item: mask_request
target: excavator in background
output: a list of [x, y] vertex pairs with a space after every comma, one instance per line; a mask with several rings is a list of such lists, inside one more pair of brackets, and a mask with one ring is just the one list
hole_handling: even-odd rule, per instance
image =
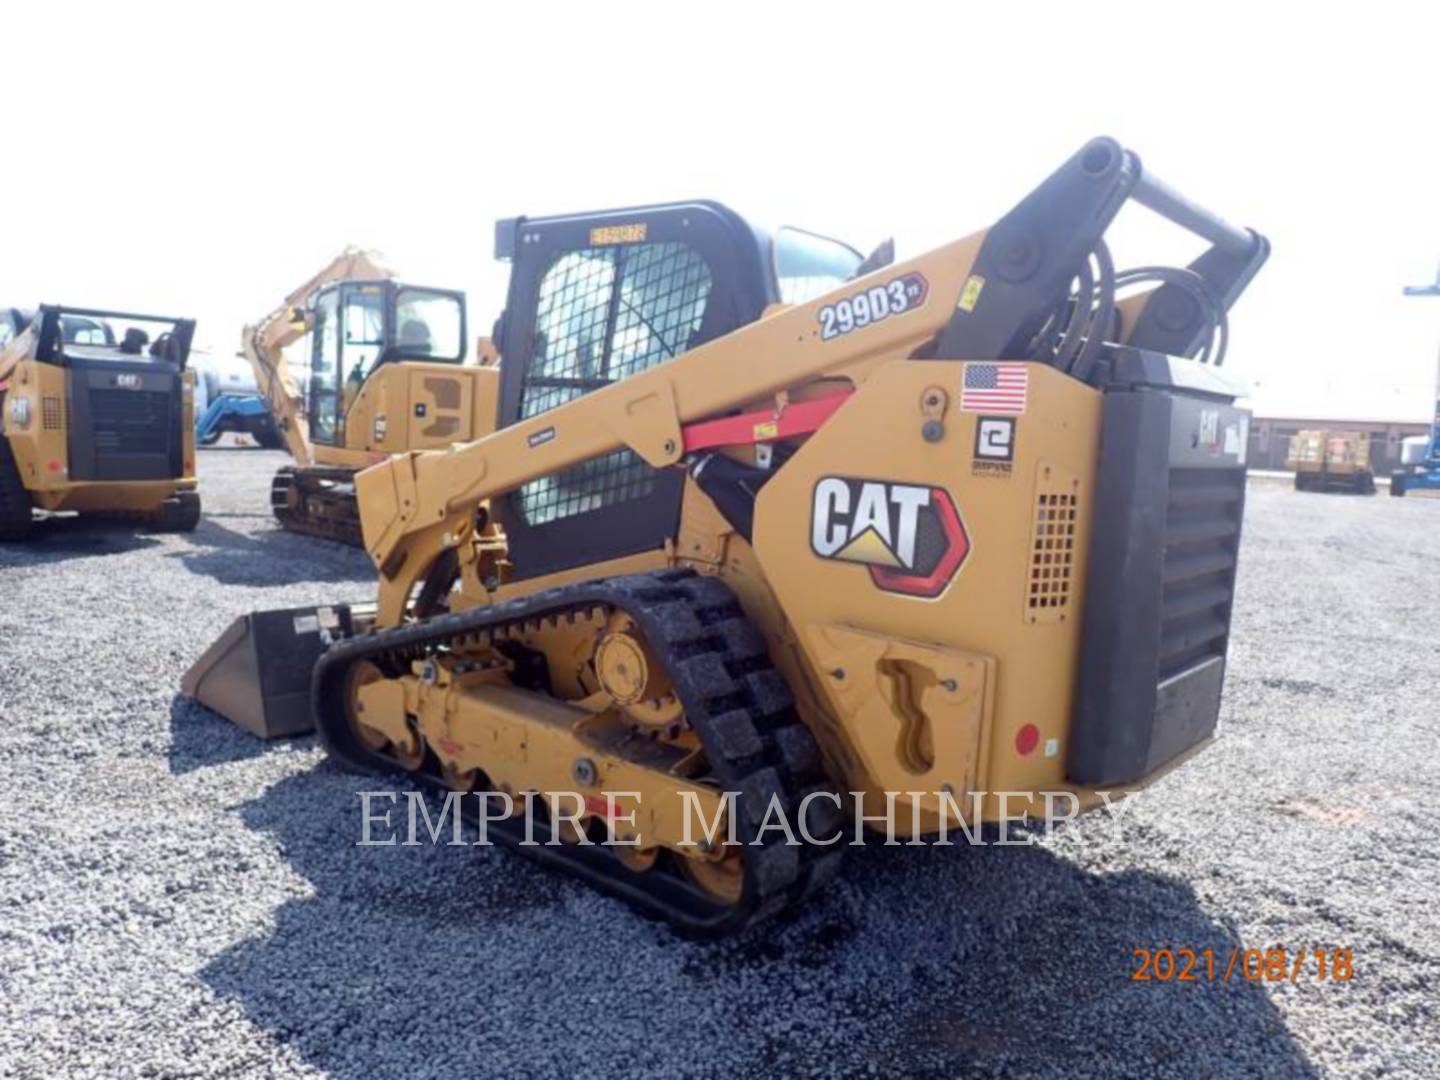
[[[377, 600], [255, 613], [239, 618], [184, 676], [183, 691], [261, 736], [316, 729], [329, 754], [354, 769], [399, 772], [450, 792], [477, 792], [489, 835], [697, 935], [731, 933], [800, 903], [835, 872], [852, 828], [840, 792], [898, 838], [1053, 812], [1051, 797], [1087, 808], [1106, 790], [1138, 789], [1200, 750], [1216, 730], [1226, 661], [1246, 479], [1247, 386], [1222, 369], [1230, 308], [1268, 256], [1268, 241], [1185, 200], [1112, 139], [1092, 140], [992, 227], [898, 264], [795, 230], [765, 233], [713, 201], [501, 222], [495, 253], [511, 262], [495, 433], [439, 451], [398, 454], [356, 476], [365, 545], [378, 570]], [[1116, 271], [1103, 234], [1131, 199], [1209, 242], [1190, 265]]]
[[198, 525], [202, 509], [196, 481], [193, 421], [194, 375], [186, 368], [195, 326], [194, 320], [42, 304], [36, 311], [0, 307], [0, 541], [27, 540], [35, 529], [36, 510], [133, 521], [160, 531], [191, 531]]
[[[363, 545], [353, 482], [355, 473], [392, 453], [438, 447], [475, 438], [489, 430], [499, 375], [491, 367], [466, 365], [466, 321], [464, 292], [403, 284], [371, 253], [348, 247], [258, 322], [243, 329], [242, 352], [251, 364], [257, 385], [294, 464], [279, 469], [272, 483], [271, 508], [283, 528], [357, 546]], [[309, 334], [311, 339], [308, 367], [293, 372], [284, 350]]]

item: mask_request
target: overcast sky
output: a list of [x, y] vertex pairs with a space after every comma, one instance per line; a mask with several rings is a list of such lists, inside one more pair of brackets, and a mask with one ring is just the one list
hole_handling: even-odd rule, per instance
[[[257, 318], [347, 242], [380, 249], [407, 280], [468, 289], [472, 327], [486, 330], [503, 303], [504, 270], [492, 261], [493, 219], [701, 196], [717, 198], [760, 222], [803, 224], [866, 248], [893, 234], [903, 256], [987, 226], [1093, 134], [1115, 135], [1166, 181], [1227, 218], [1268, 234], [1275, 254], [1233, 313], [1230, 364], [1257, 383], [1257, 412], [1406, 419], [1429, 417], [1440, 341], [1440, 300], [1402, 299], [1402, 285], [1433, 281], [1440, 261], [1440, 5], [1342, 5], [1349, 18], [1311, 14], [1314, 4], [1008, 4], [624, 4], [224, 3], [72, 5], [51, 0], [5, 14], [3, 78], [9, 138], [1, 185], [0, 303], [62, 302], [198, 317], [198, 343], [231, 353], [244, 320]], [[1194, 246], [1136, 207], [1111, 232], [1120, 265], [1189, 257]]]

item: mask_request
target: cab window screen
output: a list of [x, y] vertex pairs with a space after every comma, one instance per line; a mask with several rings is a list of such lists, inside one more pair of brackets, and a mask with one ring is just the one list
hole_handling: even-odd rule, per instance
[[[659, 243], [582, 249], [559, 254], [542, 277], [538, 290], [533, 350], [521, 390], [520, 419], [529, 418], [616, 381], [627, 378], [685, 352], [702, 324], [713, 281], [709, 267], [696, 251], [682, 242]], [[648, 495], [654, 490], [654, 472], [629, 450], [609, 454], [520, 488], [517, 499], [519, 513], [528, 524], [536, 525]]]

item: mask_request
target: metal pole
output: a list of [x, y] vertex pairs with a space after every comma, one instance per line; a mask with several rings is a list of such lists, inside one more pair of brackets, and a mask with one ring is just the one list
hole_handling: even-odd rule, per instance
[[[1437, 376], [1434, 406], [1427, 459], [1431, 462], [1440, 461], [1440, 360], [1437, 360]], [[1438, 269], [1435, 283], [1423, 286], [1405, 286], [1403, 292], [1405, 296], [1420, 296], [1433, 297], [1440, 296], [1440, 269]]]

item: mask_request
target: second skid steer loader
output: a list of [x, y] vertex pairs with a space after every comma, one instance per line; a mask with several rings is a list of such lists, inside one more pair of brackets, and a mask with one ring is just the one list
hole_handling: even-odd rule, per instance
[[28, 540], [35, 532], [38, 512], [75, 512], [82, 516], [132, 521], [160, 532], [187, 532], [196, 529], [202, 513], [196, 477], [193, 426], [193, 373], [186, 368], [195, 327], [194, 320], [42, 304], [35, 312], [6, 307], [0, 313], [0, 541]]
[[[1268, 255], [1267, 241], [1186, 202], [1112, 139], [1090, 142], [992, 227], [901, 264], [883, 265], [806, 234], [765, 236], [713, 202], [501, 224], [498, 253], [512, 260], [497, 433], [444, 451], [395, 456], [356, 478], [366, 544], [380, 575], [376, 603], [260, 613], [240, 620], [185, 677], [190, 694], [263, 733], [314, 722], [329, 753], [359, 770], [396, 770], [475, 798], [493, 834], [695, 934], [730, 932], [799, 903], [833, 872], [851, 832], [839, 792], [858, 793], [862, 813], [899, 837], [1046, 811], [1048, 795], [1091, 806], [1103, 789], [1136, 789], [1209, 740], [1219, 714], [1245, 484], [1243, 386], [1221, 369], [1228, 310]], [[1211, 246], [1188, 267], [1116, 272], [1102, 235], [1129, 198], [1203, 237]]]
[[1376, 489], [1371, 457], [1370, 437], [1363, 431], [1300, 430], [1291, 440], [1285, 466], [1295, 471], [1294, 486], [1296, 491], [1345, 492], [1374, 495]]

